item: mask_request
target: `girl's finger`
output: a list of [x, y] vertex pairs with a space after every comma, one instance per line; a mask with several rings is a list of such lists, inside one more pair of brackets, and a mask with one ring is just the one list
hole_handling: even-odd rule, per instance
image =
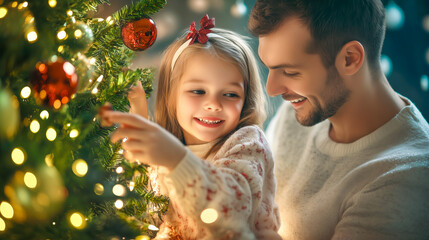
[[122, 149], [126, 151], [130, 151], [132, 152], [137, 151], [141, 151], [144, 143], [138, 140], [132, 139], [128, 139], [125, 141], [123, 141], [122, 145]]
[[115, 123], [123, 124], [125, 127], [136, 128], [144, 129], [152, 126], [153, 124], [148, 120], [138, 115], [115, 111], [106, 111], [103, 115], [106, 119], [108, 121]]
[[114, 131], [111, 136], [111, 142], [115, 143], [122, 139], [124, 139], [126, 138], [130, 140], [132, 139], [135, 140], [142, 140], [140, 139], [144, 138], [144, 131], [140, 129], [127, 128], [123, 128], [121, 127]]

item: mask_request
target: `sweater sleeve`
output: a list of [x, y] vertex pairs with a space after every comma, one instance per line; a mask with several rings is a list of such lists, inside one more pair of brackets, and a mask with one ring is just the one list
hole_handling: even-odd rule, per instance
[[[258, 210], [262, 200], [264, 182], [268, 176], [273, 178], [273, 174], [267, 174], [268, 167], [273, 158], [267, 158], [267, 153], [271, 154], [261, 131], [252, 126], [240, 129], [229, 138], [211, 161], [201, 160], [189, 150], [179, 165], [170, 173], [163, 178], [164, 185], [168, 188], [170, 199], [198, 224], [207, 229], [211, 234], [215, 234], [213, 239], [219, 239], [224, 236], [233, 236], [233, 239], [254, 239], [254, 230], [255, 218], [268, 215], [260, 225], [267, 225], [267, 219], [275, 219], [272, 212], [275, 187], [275, 182], [269, 186], [272, 194], [264, 203], [269, 209], [261, 214]], [[207, 209], [214, 209], [218, 214], [217, 220], [209, 225], [201, 220], [201, 213]], [[268, 225], [275, 236], [278, 223], [272, 220]]]
[[428, 226], [429, 220], [429, 169], [422, 164], [416, 163], [412, 166], [400, 166], [384, 174], [374, 181], [366, 186], [363, 190], [351, 197], [349, 201], [343, 207], [343, 212], [339, 222], [336, 227], [332, 240], [351, 239], [349, 240], [360, 239], [376, 240], [399, 239], [429, 239], [429, 230]]

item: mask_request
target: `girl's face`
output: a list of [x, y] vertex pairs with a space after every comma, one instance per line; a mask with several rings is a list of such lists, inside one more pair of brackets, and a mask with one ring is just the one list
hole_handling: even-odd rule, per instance
[[177, 88], [176, 111], [177, 119], [183, 131], [186, 144], [190, 145], [206, 143], [224, 136], [236, 128], [239, 122], [245, 98], [244, 93], [244, 81], [238, 67], [233, 64], [224, 61], [217, 57], [204, 52], [203, 54], [196, 54], [189, 58]]

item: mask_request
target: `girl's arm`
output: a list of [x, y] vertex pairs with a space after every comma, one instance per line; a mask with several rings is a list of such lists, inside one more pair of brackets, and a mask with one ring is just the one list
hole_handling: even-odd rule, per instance
[[[173, 171], [161, 178], [168, 191], [172, 204], [179, 212], [183, 212], [192, 217], [201, 228], [209, 229], [210, 234], [214, 234], [213, 239], [218, 239], [231, 233], [234, 239], [253, 239], [247, 233], [254, 233], [257, 239], [281, 239], [277, 232], [279, 225], [278, 213], [274, 202], [275, 186], [273, 171], [273, 159], [267, 142], [261, 130], [255, 126], [249, 126], [239, 130], [228, 139], [211, 161], [201, 160], [189, 151], [184, 158]], [[217, 220], [213, 223], [207, 224], [202, 221], [202, 216], [207, 209], [214, 209], [218, 214]], [[186, 229], [182, 229], [181, 233], [186, 232]], [[187, 224], [180, 224], [180, 227]]]
[[128, 97], [130, 104], [130, 113], [137, 114], [146, 118], [148, 118], [148, 108], [145, 91], [144, 90], [140, 81], [138, 81], [136, 85], [137, 86], [132, 87], [130, 93], [129, 91]]

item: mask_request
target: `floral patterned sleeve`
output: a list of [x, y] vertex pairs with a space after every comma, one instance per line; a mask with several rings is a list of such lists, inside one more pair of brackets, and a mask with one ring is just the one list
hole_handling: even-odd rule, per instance
[[[280, 239], [278, 234], [279, 220], [277, 208], [274, 202], [275, 182], [273, 171], [273, 161], [270, 149], [261, 130], [255, 126], [249, 126], [237, 130], [223, 145], [213, 158], [206, 160], [202, 160], [189, 151], [175, 170], [160, 178], [168, 192], [173, 210], [171, 211], [169, 219], [177, 232], [185, 239]], [[209, 224], [201, 221], [201, 214], [207, 209], [214, 209], [218, 214], [217, 220]]]

